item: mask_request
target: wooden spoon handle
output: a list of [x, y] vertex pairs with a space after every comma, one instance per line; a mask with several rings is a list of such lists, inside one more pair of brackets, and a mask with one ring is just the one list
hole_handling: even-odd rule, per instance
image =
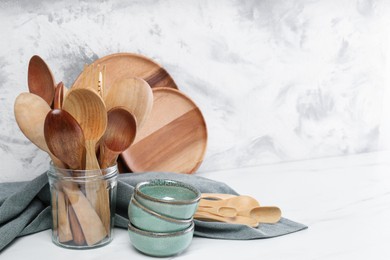
[[220, 200], [232, 198], [238, 196], [236, 195], [228, 194], [212, 193], [202, 193], [201, 196], [201, 198], [214, 199]]
[[64, 182], [63, 189], [68, 198], [72, 205], [74, 211], [76, 215], [88, 245], [93, 245], [99, 242], [107, 236], [107, 231], [104, 225], [95, 210], [91, 205], [88, 200], [75, 184], [69, 183]]
[[235, 208], [229, 207], [209, 207], [199, 206], [198, 209], [198, 211], [202, 212], [206, 212], [214, 214], [219, 216], [226, 217], [234, 217], [237, 215], [237, 211]]
[[79, 245], [79, 246], [84, 245], [86, 241], [81, 227], [73, 208], [70, 204], [69, 206], [69, 218], [71, 226], [71, 230], [73, 235], [73, 240], [74, 244]]
[[71, 241], [73, 238], [71, 230], [69, 221], [68, 208], [68, 204], [66, 200], [66, 197], [63, 192], [59, 190], [57, 193], [57, 199], [58, 205], [57, 203], [58, 225], [58, 236], [59, 242], [63, 243], [66, 242]]
[[278, 207], [272, 206], [266, 206], [262, 207], [257, 207], [245, 210], [238, 212], [238, 215], [247, 216], [249, 216], [256, 219], [258, 222], [263, 223], [276, 223], [280, 220], [281, 216], [281, 211]]
[[256, 227], [260, 224], [254, 219], [249, 217], [240, 216], [238, 216], [231, 218], [223, 217], [219, 216], [206, 212], [199, 212], [199, 211], [194, 214], [194, 218], [200, 220], [211, 221], [215, 221], [228, 223], [235, 224], [240, 224], [247, 225], [251, 227]]

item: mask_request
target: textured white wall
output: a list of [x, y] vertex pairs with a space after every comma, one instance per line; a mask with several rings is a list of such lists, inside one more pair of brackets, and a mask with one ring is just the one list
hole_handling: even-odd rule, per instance
[[200, 171], [241, 167], [265, 163], [367, 152], [390, 148], [389, 93], [388, 89], [390, 70], [388, 63], [389, 51], [390, 2], [385, 0], [310, 0], [284, 1], [280, 0], [178, 1], [169, 0], [109, 1], [34, 1], [30, 0], [8, 1], [2, 0], [0, 6], [0, 181], [30, 179], [46, 169], [49, 159], [23, 136], [14, 121], [13, 102], [18, 94], [27, 90], [27, 64], [32, 55], [37, 54], [45, 59], [55, 74], [57, 81], [63, 80], [66, 86], [70, 86], [85, 64], [113, 52], [135, 52], [151, 57], [163, 65], [173, 77], [181, 90], [193, 98], [203, 112], [209, 129], [209, 142], [207, 154]]

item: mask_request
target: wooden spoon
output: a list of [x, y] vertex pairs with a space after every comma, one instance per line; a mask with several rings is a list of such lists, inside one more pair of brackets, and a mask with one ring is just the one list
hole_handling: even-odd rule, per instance
[[53, 109], [47, 114], [44, 125], [44, 134], [47, 145], [51, 152], [58, 158], [72, 169], [83, 169], [83, 160], [85, 156], [85, 140], [83, 132], [79, 124], [67, 111], [60, 109]]
[[56, 109], [61, 109], [63, 104], [64, 94], [64, 86], [62, 82], [60, 82], [55, 89], [54, 99], [53, 104], [53, 108]]
[[92, 90], [80, 88], [69, 91], [67, 96], [63, 104], [63, 109], [73, 116], [79, 124], [84, 134], [86, 151], [86, 170], [95, 170], [100, 169], [96, 156], [95, 151], [96, 144], [103, 135], [107, 126], [107, 115], [105, 105], [101, 97], [97, 93]]
[[220, 207], [226, 206], [236, 208], [238, 212], [239, 211], [245, 210], [249, 208], [253, 208], [259, 206], [260, 206], [258, 201], [252, 197], [243, 195], [242, 195], [231, 198], [222, 200], [213, 200], [201, 199], [199, 205], [199, 206]]
[[137, 128], [140, 129], [149, 115], [152, 109], [153, 103], [153, 93], [151, 88], [148, 83], [144, 80], [140, 78], [125, 78], [116, 81], [107, 92], [104, 100], [108, 111], [115, 107], [124, 107], [132, 114], [133, 114], [137, 121]]
[[194, 215], [194, 218], [199, 220], [212, 221], [224, 222], [234, 224], [240, 224], [247, 225], [251, 227], [256, 227], [260, 224], [254, 219], [249, 217], [242, 216], [238, 216], [230, 218], [226, 217], [223, 217], [206, 212], [201, 212], [197, 211]]
[[[100, 168], [95, 152], [96, 144], [103, 135], [107, 126], [107, 116], [105, 104], [102, 99], [94, 90], [80, 88], [69, 91], [63, 104], [63, 109], [70, 113], [77, 121], [83, 131], [85, 139], [86, 155], [85, 170], [99, 170]], [[96, 210], [108, 232], [110, 228], [110, 211], [108, 194], [103, 182], [87, 182], [85, 186], [87, 197], [91, 204]], [[96, 174], [96, 171], [87, 171], [86, 175], [92, 175]]]
[[100, 142], [100, 165], [103, 169], [108, 167], [114, 165], [117, 159], [119, 154], [128, 148], [133, 142], [135, 138], [137, 125], [135, 117], [129, 112], [122, 107], [115, 107], [108, 111], [108, 117], [107, 128], [105, 133]]
[[63, 167], [63, 163], [51, 153], [45, 141], [44, 134], [44, 124], [46, 116], [50, 110], [50, 106], [40, 97], [34, 94], [30, 93], [21, 93], [16, 99], [14, 105], [14, 112], [16, 121], [19, 127], [25, 136], [40, 149], [48, 153], [52, 160], [55, 165], [59, 167]]
[[280, 220], [281, 216], [281, 210], [277, 207], [269, 206], [265, 206], [263, 207], [256, 207], [238, 212], [238, 215], [243, 216], [250, 217], [256, 219], [258, 222], [263, 223], [276, 223]]
[[39, 56], [35, 55], [30, 59], [28, 69], [28, 85], [30, 93], [36, 94], [41, 97], [46, 101], [49, 106], [52, 104], [55, 90], [55, 81], [52, 73], [46, 63]]
[[207, 207], [199, 206], [197, 210], [197, 211], [202, 212], [206, 212], [210, 213], [224, 217], [233, 217], [237, 216], [237, 211], [235, 208], [229, 207], [217, 207], [219, 208], [213, 207]]

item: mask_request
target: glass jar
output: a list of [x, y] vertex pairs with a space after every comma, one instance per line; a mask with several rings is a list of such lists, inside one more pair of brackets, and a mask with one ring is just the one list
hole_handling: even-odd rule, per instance
[[97, 247], [105, 245], [112, 241], [114, 222], [118, 169], [116, 165], [105, 169], [93, 170], [78, 170], [64, 169], [56, 167], [51, 163], [48, 173], [51, 194], [52, 214], [53, 225], [52, 228], [52, 241], [57, 245], [68, 248], [85, 249]]

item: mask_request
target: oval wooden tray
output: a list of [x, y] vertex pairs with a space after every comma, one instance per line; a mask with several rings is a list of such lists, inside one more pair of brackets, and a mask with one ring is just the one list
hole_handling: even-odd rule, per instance
[[140, 129], [132, 146], [121, 154], [122, 157], [127, 166], [134, 172], [157, 171], [183, 173], [194, 173], [198, 168], [203, 160], [207, 144], [207, 130], [205, 121], [201, 112], [194, 102], [188, 97], [179, 91], [171, 88], [153, 88], [154, 101], [152, 112], [142, 128]]
[[[114, 82], [118, 79], [133, 77], [138, 77], [144, 79], [152, 88], [157, 87], [165, 87], [177, 89], [175, 82], [165, 69], [152, 60], [142, 55], [131, 53], [117, 53], [105, 56], [93, 62], [94, 65], [106, 66], [105, 83], [105, 88], [104, 92], [107, 93], [107, 91]], [[73, 85], [75, 88], [80, 83], [82, 72], [76, 80]]]

